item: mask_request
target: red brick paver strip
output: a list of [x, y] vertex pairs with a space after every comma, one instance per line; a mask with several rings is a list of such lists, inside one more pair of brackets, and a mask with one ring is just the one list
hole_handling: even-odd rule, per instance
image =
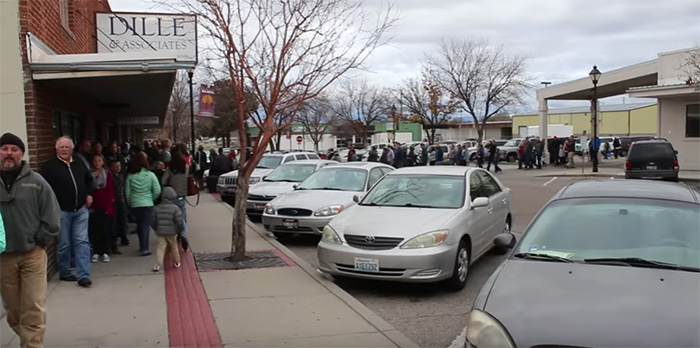
[[165, 268], [166, 295], [170, 348], [221, 348], [222, 344], [214, 318], [213, 313], [210, 307], [191, 252], [184, 252], [181, 249], [182, 263], [180, 268], [174, 268], [170, 257], [166, 257]]

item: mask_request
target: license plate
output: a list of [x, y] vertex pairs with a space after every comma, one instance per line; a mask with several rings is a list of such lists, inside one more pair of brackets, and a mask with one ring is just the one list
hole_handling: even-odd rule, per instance
[[355, 270], [378, 273], [379, 271], [379, 260], [377, 259], [363, 258], [355, 258], [354, 261], [354, 266]]
[[651, 170], [656, 170], [657, 168], [657, 166], [646, 166], [646, 169]]
[[266, 206], [266, 204], [264, 203], [256, 203], [255, 202], [254, 207], [259, 210], [264, 210]]
[[283, 221], [283, 226], [286, 228], [290, 229], [294, 229], [298, 227], [298, 220], [286, 219], [284, 220]]

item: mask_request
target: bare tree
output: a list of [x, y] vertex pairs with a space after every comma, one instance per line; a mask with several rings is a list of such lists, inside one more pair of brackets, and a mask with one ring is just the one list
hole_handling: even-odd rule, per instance
[[461, 101], [461, 106], [465, 112], [471, 115], [477, 128], [479, 141], [483, 139], [484, 126], [491, 116], [504, 112], [510, 107], [524, 104], [524, 99], [530, 87], [526, 73], [526, 57], [505, 54], [502, 46], [493, 46], [486, 40], [457, 40], [448, 42], [443, 41], [437, 54], [427, 55], [426, 65], [430, 70], [434, 81], [438, 81], [440, 85]]
[[697, 46], [685, 55], [684, 61], [681, 67], [681, 71], [686, 75], [682, 77], [686, 79], [686, 83], [690, 85], [698, 85], [698, 88], [700, 88], [700, 46]]
[[353, 123], [358, 120], [363, 126], [362, 133], [362, 143], [365, 144], [368, 137], [368, 133], [367, 128], [377, 122], [386, 118], [390, 108], [390, 96], [388, 92], [376, 86], [370, 84], [365, 80], [345, 80], [341, 85], [334, 100], [333, 109], [338, 117], [349, 121]]
[[[232, 228], [231, 261], [246, 260], [246, 202], [248, 194], [250, 176], [274, 135], [290, 126], [305, 102], [315, 97], [335, 81], [349, 71], [360, 68], [373, 51], [387, 42], [387, 34], [396, 21], [391, 5], [379, 11], [375, 19], [363, 7], [361, 1], [337, 0], [181, 0], [189, 12], [197, 14], [204, 31], [211, 36], [231, 82], [230, 86], [239, 104], [238, 130], [242, 148], [248, 147], [245, 130], [246, 91], [251, 90], [261, 106], [262, 111], [259, 117], [250, 117], [261, 133], [252, 141], [252, 151], [250, 159], [242, 150], [239, 162], [243, 164], [239, 170]], [[278, 114], [289, 115], [283, 125], [275, 122]]]
[[186, 142], [189, 142], [190, 132], [190, 116], [188, 76], [185, 72], [178, 72], [173, 88], [166, 115], [160, 137], [171, 139], [175, 142], [181, 139]]
[[325, 96], [320, 95], [315, 98], [308, 101], [300, 111], [299, 116], [299, 121], [303, 126], [305, 134], [307, 134], [314, 144], [314, 149], [317, 153], [319, 150], [319, 143], [322, 142], [324, 136], [328, 131], [335, 119], [335, 114], [331, 107], [329, 99]]
[[422, 124], [424, 130], [429, 143], [434, 143], [436, 130], [441, 127], [446, 127], [451, 118], [452, 114], [459, 108], [460, 102], [454, 95], [448, 92], [436, 82], [432, 78], [430, 72], [425, 70], [420, 78], [408, 78], [395, 94], [400, 104], [406, 108], [410, 114], [409, 119], [413, 122]]

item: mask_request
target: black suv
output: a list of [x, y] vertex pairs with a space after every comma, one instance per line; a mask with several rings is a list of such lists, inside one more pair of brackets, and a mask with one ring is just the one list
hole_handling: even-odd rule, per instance
[[652, 136], [621, 136], [623, 137], [619, 137], [621, 145], [619, 155], [624, 157], [625, 156], [626, 156], [632, 144], [633, 143], [639, 141], [652, 140], [655, 138]]
[[655, 179], [673, 181], [678, 182], [679, 165], [677, 158], [677, 153], [670, 142], [662, 140], [646, 140], [642, 141], [636, 141], [631, 144], [627, 157], [625, 175], [626, 179]]

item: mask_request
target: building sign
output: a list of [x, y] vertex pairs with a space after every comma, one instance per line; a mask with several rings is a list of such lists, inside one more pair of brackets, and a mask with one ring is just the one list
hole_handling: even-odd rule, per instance
[[202, 84], [200, 87], [198, 116], [203, 117], [215, 117], [215, 87]]
[[122, 125], [159, 125], [160, 121], [158, 116], [147, 116], [143, 117], [123, 117], [117, 118], [117, 124]]
[[126, 52], [161, 51], [175, 54], [179, 62], [197, 62], [197, 20], [195, 15], [187, 14], [167, 14], [133, 13], [115, 12], [117, 13], [96, 13], [96, 30], [98, 53], [117, 53]]

